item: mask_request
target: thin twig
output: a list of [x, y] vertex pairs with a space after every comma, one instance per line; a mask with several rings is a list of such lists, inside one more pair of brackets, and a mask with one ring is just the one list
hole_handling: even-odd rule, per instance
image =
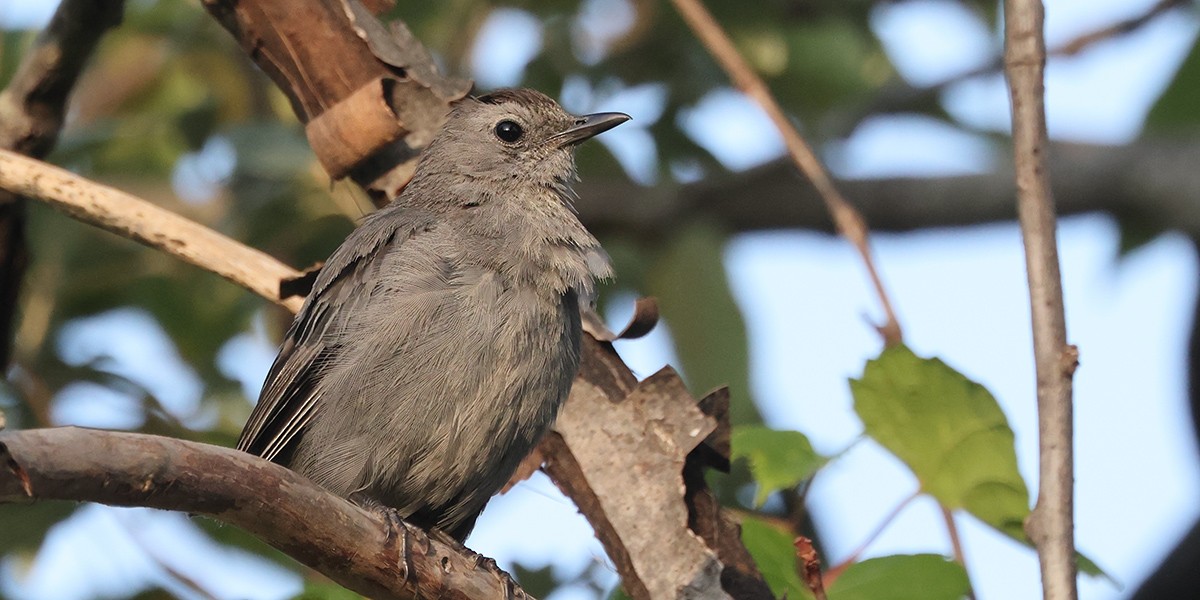
[[921, 495], [921, 491], [917, 490], [903, 499], [885, 516], [871, 533], [840, 563], [828, 569], [825, 578], [830, 585], [847, 567], [853, 564], [898, 516], [902, 511]]
[[1055, 48], [1050, 51], [1050, 56], [1074, 56], [1094, 44], [1132, 32], [1140, 28], [1158, 16], [1172, 9], [1189, 4], [1190, 0], [1161, 0], [1144, 12], [1136, 16], [1079, 36], [1070, 41]]
[[[843, 115], [842, 123], [851, 128], [871, 116], [881, 114], [891, 114], [914, 110], [922, 112], [937, 104], [940, 97], [948, 88], [976, 78], [996, 75], [1003, 73], [1004, 63], [1002, 55], [998, 54], [986, 59], [977, 66], [951, 75], [933, 83], [918, 87], [909, 84], [897, 77], [880, 91], [874, 99]], [[1160, 16], [1189, 5], [1190, 0], [1161, 0], [1141, 14], [1082, 34], [1048, 51], [1048, 58], [1073, 57], [1101, 42], [1112, 40], [1137, 31]], [[881, 224], [875, 219], [870, 219], [873, 229], [879, 232]], [[860, 194], [850, 195], [860, 199], [875, 198]], [[974, 197], [969, 194], [959, 194], [957, 198]]]
[[738, 51], [729, 37], [699, 0], [672, 0], [685, 21], [739, 89], [761, 106], [781, 134], [790, 155], [800, 170], [807, 176], [819, 193], [839, 233], [854, 245], [861, 256], [885, 314], [885, 323], [878, 328], [887, 346], [902, 343], [902, 331], [871, 255], [868, 229], [860, 213], [843, 198], [814, 152], [792, 124], [763, 81], [753, 70]]
[[1044, 162], [1047, 140], [1044, 107], [1045, 44], [1043, 36], [1044, 8], [1040, 0], [1005, 0], [1005, 70], [1010, 90], [1018, 213], [1025, 249], [1029, 285], [1037, 385], [1040, 460], [1038, 500], [1026, 524], [1027, 533], [1037, 549], [1042, 572], [1044, 596], [1047, 600], [1074, 600], [1077, 596], [1073, 533], [1072, 379], [1079, 351], [1067, 343], [1063, 299], [1057, 250], [1055, 209]]
[[968, 585], [968, 600], [974, 600], [973, 584], [971, 585], [965, 557], [958, 528], [952, 511], [945, 506], [939, 503], [939, 508], [946, 524], [948, 535], [950, 539], [953, 558], [958, 564], [962, 566], [964, 571], [967, 575]]
[[29, 411], [31, 422], [25, 426], [44, 427], [53, 427], [50, 406], [53, 395], [43, 379], [20, 361], [15, 361], [9, 365], [8, 380], [20, 393]]
[[296, 313], [303, 301], [300, 297], [280, 298], [278, 282], [300, 276], [298, 272], [264, 253], [236, 242], [210, 229], [134, 196], [89, 180], [54, 166], [0, 149], [0, 189], [40, 200], [79, 220], [102, 228], [164, 252], [219, 275]]
[[209, 591], [201, 582], [177, 569], [161, 556], [157, 548], [153, 547], [137, 527], [121, 516], [128, 513], [120, 513], [115, 515], [115, 519], [126, 534], [150, 561], [181, 585], [203, 600], [219, 600], [216, 595]]
[[[1082, 34], [1048, 51], [1047, 56], [1052, 58], [1076, 56], [1096, 44], [1113, 39], [1136, 31], [1159, 16], [1177, 8], [1187, 5], [1191, 0], [1161, 0], [1141, 14]], [[957, 74], [921, 89], [925, 91], [941, 91], [951, 86], [973, 78], [1000, 73], [1004, 68], [1004, 56], [997, 56], [985, 64]]]
[[946, 524], [951, 543], [951, 549], [954, 560], [965, 567], [965, 558], [958, 530], [952, 511], [943, 505], [939, 504], [940, 511]]

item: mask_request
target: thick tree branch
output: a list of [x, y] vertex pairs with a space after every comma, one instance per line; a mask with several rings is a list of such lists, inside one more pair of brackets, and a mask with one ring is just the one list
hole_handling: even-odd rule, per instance
[[[797, 184], [797, 175], [790, 161], [778, 161], [758, 168], [676, 188], [645, 188], [624, 180], [594, 182], [591, 177], [578, 185], [581, 192], [577, 203], [582, 219], [599, 234], [638, 235], [652, 240], [684, 218], [705, 214], [720, 219], [724, 226], [735, 231], [795, 228], [832, 232], [831, 224], [818, 203], [797, 202], [794, 195], [816, 194]], [[1058, 209], [1065, 215], [1099, 212], [1131, 217], [1154, 228], [1200, 234], [1200, 207], [1192, 199], [1200, 196], [1200, 171], [1190, 167], [1200, 161], [1200, 145], [1185, 139], [1150, 139], [1119, 147], [1063, 144], [1050, 145], [1049, 168]], [[934, 228], [957, 227], [1012, 221], [1015, 217], [1012, 201], [1015, 190], [1012, 172], [1007, 166], [988, 174], [947, 177], [843, 180], [838, 184], [862, 200], [858, 205], [877, 230], [898, 232]], [[129, 196], [104, 187], [85, 192], [86, 180], [57, 168], [0, 152], [0, 177], [18, 180], [27, 188], [35, 183], [3, 172], [12, 168], [53, 175], [50, 181], [75, 181], [70, 186], [36, 184], [40, 191], [33, 193], [47, 199], [62, 191], [81, 196], [121, 198]], [[277, 279], [259, 282], [233, 281], [278, 303]], [[116, 217], [75, 212], [105, 204], [80, 203], [71, 213], [81, 220], [98, 224]], [[277, 263], [264, 271], [284, 280], [298, 276], [298, 272]], [[70, 196], [61, 196], [54, 202], [71, 203]], [[298, 299], [289, 299], [291, 310], [298, 308]], [[173, 254], [173, 244], [160, 248]]]
[[206, 515], [242, 528], [353, 591], [378, 599], [446, 598], [467, 599], [528, 598], [494, 562], [471, 552], [454, 541], [363, 509], [326, 491], [288, 469], [236, 450], [158, 436], [68, 428], [0, 432], [0, 503], [39, 500], [91, 501], [116, 506], [143, 506]]
[[[803, 229], [833, 233], [832, 224], [813, 188], [801, 185], [791, 161], [781, 159], [741, 173], [718, 174], [693, 184], [647, 188], [622, 179], [597, 180], [591, 176], [576, 186], [581, 195], [576, 204], [584, 223], [597, 234], [635, 236], [654, 241], [689, 217], [708, 216], [735, 232], [783, 229]], [[1132, 219], [1148, 228], [1200, 235], [1200, 205], [1193, 200], [1200, 195], [1200, 145], [1195, 138], [1149, 138], [1123, 146], [1053, 143], [1048, 146], [1047, 166], [1057, 207], [1063, 216], [1101, 212]], [[899, 232], [1011, 222], [1016, 218], [1014, 172], [1009, 161], [1002, 158], [992, 172], [982, 174], [920, 178], [842, 179], [836, 184], [856, 199], [856, 206], [875, 231]]]
[[[124, 0], [63, 0], [47, 27], [42, 31], [26, 54], [8, 86], [0, 95], [0, 147], [38, 158], [44, 157], [54, 145], [62, 127], [68, 99], [85, 62], [106, 30], [121, 22]], [[18, 296], [28, 256], [25, 241], [25, 207], [22, 199], [10, 193], [0, 193], [0, 368], [6, 368], [9, 363]]]
[[1062, 288], [1057, 249], [1055, 208], [1044, 163], [1047, 141], [1044, 107], [1044, 8], [1040, 0], [1005, 0], [1005, 69], [1010, 88], [1018, 215], [1024, 241], [1030, 294], [1037, 385], [1040, 462], [1038, 499], [1025, 527], [1037, 550], [1041, 566], [1044, 598], [1048, 600], [1074, 600], [1077, 596], [1073, 525], [1073, 468], [1072, 377], [1079, 358], [1077, 349], [1067, 344]]
[[238, 243], [214, 231], [146, 201], [112, 188], [90, 181], [59, 168], [0, 149], [0, 189], [43, 201], [71, 216], [164, 252], [222, 276], [269, 300], [296, 312], [302, 303], [299, 297], [280, 298], [280, 281], [292, 279], [301, 274], [266, 254]]
[[584, 342], [585, 362], [551, 434], [541, 448], [546, 471], [588, 518], [624, 580], [623, 587], [634, 600], [665, 598], [730, 598], [722, 586], [722, 565], [715, 550], [688, 528], [688, 509], [684, 496], [684, 465], [689, 453], [717, 428], [716, 420], [701, 412], [676, 373], [667, 367], [639, 384], [610, 347], [589, 337]]
[[[203, 0], [204, 7], [236, 38], [249, 55], [290, 99], [295, 113], [304, 125], [315, 155], [334, 179], [349, 176], [366, 189], [378, 205], [386, 204], [408, 181], [420, 151], [442, 124], [450, 103], [463, 97], [470, 90], [470, 82], [441, 75], [425, 47], [398, 20], [385, 27], [360, 0]], [[372, 8], [381, 9], [389, 2], [372, 2]]]

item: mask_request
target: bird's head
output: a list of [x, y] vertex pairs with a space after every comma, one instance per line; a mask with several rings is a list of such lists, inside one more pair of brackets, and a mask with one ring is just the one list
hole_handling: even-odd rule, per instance
[[507, 189], [528, 184], [536, 186], [564, 186], [575, 177], [574, 148], [580, 143], [630, 119], [624, 113], [601, 113], [579, 116], [569, 114], [550, 98], [539, 92], [526, 89], [511, 89], [460, 101], [451, 112], [443, 128], [427, 148], [425, 157], [417, 172], [417, 176], [448, 176], [488, 184], [495, 189]]

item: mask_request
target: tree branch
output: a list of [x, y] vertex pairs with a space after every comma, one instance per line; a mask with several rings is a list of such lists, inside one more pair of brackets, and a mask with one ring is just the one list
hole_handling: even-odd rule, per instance
[[[539, 449], [549, 472], [580, 507], [598, 533], [635, 599], [659, 597], [669, 589], [699, 591], [720, 598], [723, 585], [743, 591], [738, 598], [764, 598], [767, 588], [741, 543], [735, 525], [724, 522], [720, 508], [707, 494], [702, 477], [693, 477], [685, 500], [683, 474], [684, 457], [716, 425], [700, 411], [676, 375], [667, 372], [637, 387], [636, 379], [607, 343], [598, 342], [589, 336], [585, 339], [582, 368], [555, 431]], [[279, 299], [279, 282], [300, 275], [268, 256], [142, 200], [31, 159], [0, 150], [0, 189], [15, 189], [28, 196], [44, 200], [72, 216], [143, 243], [223, 276], [254, 292], [296, 311], [299, 298]], [[614, 455], [636, 461], [639, 469], [656, 460], [664, 466], [650, 478], [637, 480], [640, 486], [657, 485], [658, 494], [649, 504], [627, 494], [631, 482], [616, 478], [642, 472], [632, 466], [613, 472]], [[620, 426], [641, 432], [648, 427], [655, 435], [594, 435], [595, 415], [603, 415], [612, 428]], [[672, 432], [687, 438], [665, 446], [622, 446], [632, 440], [655, 439]], [[103, 479], [104, 472], [126, 468], [117, 464], [93, 470], [72, 472], [72, 476]], [[701, 535], [710, 547], [688, 532], [689, 523], [712, 534], [725, 533], [723, 538]], [[63, 453], [58, 469], [75, 468], [73, 455]], [[663, 519], [646, 517], [646, 506], [654, 506]], [[707, 515], [694, 516], [696, 503], [706, 503]], [[676, 551], [665, 556], [661, 551], [666, 539]], [[733, 562], [735, 569], [722, 569], [723, 558]], [[80, 482], [76, 485], [103, 487], [103, 482]], [[83, 496], [81, 500], [109, 501]], [[82, 435], [102, 433], [77, 430]], [[53, 467], [47, 462], [36, 469]]]
[[[719, 174], [695, 183], [678, 186], [643, 187], [624, 179], [599, 180], [589, 177], [576, 186], [580, 197], [576, 204], [582, 220], [596, 234], [633, 236], [655, 241], [685, 218], [704, 215], [718, 221], [725, 229], [736, 232], [784, 229], [802, 229], [833, 233], [833, 227], [813, 188], [799, 186], [793, 163], [782, 159], [743, 172]], [[1200, 145], [1195, 138], [1145, 137], [1126, 146], [1050, 143], [1046, 165], [1059, 211], [1063, 216], [1105, 212], [1160, 231], [1177, 230], [1200, 236], [1200, 205], [1193, 200], [1200, 195]], [[856, 205], [875, 232], [900, 232], [1012, 222], [1017, 216], [1012, 202], [1015, 193], [1014, 174], [1010, 161], [1002, 157], [992, 172], [968, 175], [837, 180], [837, 185], [857, 200]]]
[[634, 600], [666, 598], [730, 598], [722, 583], [722, 566], [715, 551], [688, 528], [688, 507], [684, 500], [684, 465], [690, 452], [717, 428], [716, 420], [701, 412], [676, 373], [667, 367], [640, 383], [607, 345], [588, 337], [583, 341], [585, 362], [551, 434], [541, 448], [547, 474], [576, 504], [589, 521], [624, 580], [623, 587]]
[[730, 38], [699, 0], [673, 0], [675, 6], [689, 26], [739, 89], [761, 106], [781, 134], [792, 160], [813, 184], [840, 234], [853, 244], [861, 257], [885, 313], [885, 323], [877, 329], [887, 345], [902, 343], [902, 331], [871, 254], [868, 229], [862, 216], [840, 193], [818, 158], [793, 125], [764, 82], [754, 71], [740, 54]]
[[[62, 126], [69, 96], [84, 65], [104, 32], [121, 22], [124, 0], [63, 0], [49, 23], [26, 54], [6, 89], [0, 93], [0, 147], [38, 158], [44, 157], [55, 144]], [[28, 259], [25, 241], [25, 207], [22, 199], [10, 193], [0, 193], [0, 368], [6, 368], [11, 359], [11, 345], [19, 292]]]
[[289, 470], [246, 453], [205, 444], [142, 434], [64, 428], [0, 432], [0, 503], [39, 500], [91, 501], [116, 506], [141, 506], [206, 515], [240, 527], [353, 591], [378, 599], [444, 598], [463, 599], [529, 598], [494, 562], [470, 551], [445, 536], [431, 535], [416, 527], [365, 510], [326, 491]]
[[250, 248], [192, 221], [129, 194], [91, 181], [54, 166], [0, 149], [0, 189], [40, 200], [77, 219], [162, 251], [221, 276], [296, 313], [303, 300], [297, 297], [280, 298], [279, 282], [297, 277], [301, 274], [260, 251]]
[[1044, 107], [1044, 8], [1040, 0], [1005, 0], [1005, 67], [1011, 98], [1018, 215], [1024, 240], [1030, 295], [1037, 384], [1040, 459], [1038, 499], [1025, 528], [1037, 549], [1042, 572], [1044, 596], [1047, 600], [1074, 600], [1077, 596], [1073, 525], [1072, 375], [1078, 362], [1078, 349], [1067, 344], [1064, 310], [1056, 238], [1056, 218], [1050, 186], [1043, 161], [1047, 143]]
[[[777, 161], [758, 168], [676, 188], [645, 188], [625, 180], [594, 181], [592, 177], [577, 185], [580, 192], [576, 205], [587, 227], [601, 235], [631, 235], [654, 239], [686, 215], [710, 215], [735, 232], [789, 228], [832, 232], [831, 225], [811, 189], [796, 185], [795, 169], [789, 161]], [[1200, 207], [1191, 200], [1200, 195], [1200, 171], [1190, 167], [1200, 161], [1200, 146], [1191, 140], [1147, 138], [1123, 147], [1051, 143], [1048, 164], [1058, 208], [1064, 216], [1099, 212], [1132, 217], [1153, 228], [1200, 234]], [[1016, 216], [1011, 202], [1015, 190], [1011, 168], [1000, 166], [994, 173], [932, 178], [896, 178], [841, 180], [838, 185], [862, 200], [858, 206], [877, 231], [901, 232], [933, 228], [960, 227], [1010, 221]], [[103, 187], [87, 192], [87, 180], [52, 166], [0, 152], [0, 178], [28, 187], [35, 183], [3, 172], [14, 167], [32, 174], [50, 172], [56, 180], [75, 181], [69, 186], [38, 185], [37, 196], [66, 204], [74, 201], [63, 192], [111, 198], [128, 198], [132, 196]], [[276, 262], [262, 273], [271, 273], [271, 280], [235, 282], [278, 303], [277, 281], [298, 276], [296, 271]], [[71, 212], [77, 219], [96, 224], [118, 217]], [[77, 210], [104, 205], [79, 202]], [[298, 299], [285, 300], [293, 311], [299, 307]], [[172, 245], [159, 248], [176, 256]], [[805, 202], [807, 193], [815, 202]], [[140, 209], [120, 209], [137, 213]], [[149, 204], [135, 199], [139, 206]]]
[[[466, 90], [440, 80], [427, 53], [402, 25], [385, 30], [356, 0], [318, 0], [297, 9], [295, 3], [276, 0], [207, 1], [206, 5], [291, 98], [321, 161], [336, 178], [342, 169], [386, 199], [421, 143], [421, 131], [436, 131], [448, 102]], [[614, 449], [604, 436], [589, 436], [583, 426], [563, 429], [569, 439], [558, 451], [542, 449], [547, 460], [561, 465], [572, 460], [582, 465], [575, 498], [583, 507], [590, 493], [598, 509], [587, 514], [599, 532], [606, 521], [616, 525], [609, 552], [623, 552], [627, 560], [613, 559], [635, 567], [621, 571], [630, 590], [720, 597], [722, 586], [732, 581], [746, 588], [767, 589], [740, 541], [736, 526], [726, 519], [695, 475], [686, 483], [681, 473], [685, 456], [672, 454], [652, 457], [668, 467], [654, 507], [674, 516], [654, 526], [687, 544], [690, 554], [675, 556], [670, 569], [656, 569], [665, 563], [660, 543], [639, 530], [640, 506], [596, 476], [597, 458], [610, 459]], [[269, 299], [280, 303], [278, 283], [298, 274], [269, 258], [175, 215], [60, 170], [27, 163], [8, 155], [0, 157], [0, 185], [38, 193], [61, 210], [219, 273]], [[682, 417], [704, 419], [676, 377], [673, 386], [647, 391], [612, 410], [613, 399], [594, 396], [603, 406], [568, 405], [564, 411], [619, 410], [631, 426], [651, 427], [656, 435], [666, 435], [666, 419], [653, 403], [667, 401], [693, 405]], [[588, 377], [608, 378], [628, 369], [610, 349], [606, 354], [586, 353], [578, 382], [600, 386]], [[389, 111], [392, 122], [381, 138], [366, 139], [389, 119], [379, 117], [380, 106]], [[349, 76], [364, 62], [383, 74], [376, 77]], [[692, 523], [705, 527], [703, 542], [687, 530]], [[322, 563], [321, 570], [334, 576], [344, 565]], [[734, 575], [716, 558], [740, 561]], [[704, 516], [686, 503], [708, 500]], [[689, 426], [674, 433], [694, 437], [700, 432]], [[329, 36], [309, 36], [314, 26], [329, 32]], [[280, 529], [296, 524], [293, 519], [274, 522]], [[92, 487], [104, 484], [85, 480], [74, 485]], [[677, 453], [683, 440], [669, 445]], [[64, 480], [85, 476], [77, 471]], [[376, 112], [364, 119], [362, 110]]]
[[[999, 74], [1004, 70], [1003, 56], [996, 56], [975, 68], [961, 72], [928, 86], [918, 87], [913, 86], [897, 76], [882, 89], [880, 93], [853, 113], [853, 117], [843, 120], [853, 125], [872, 115], [908, 112], [930, 112], [938, 103], [941, 96], [948, 88], [971, 79]], [[1066, 58], [1076, 56], [1099, 43], [1135, 32], [1162, 15], [1186, 7], [1190, 0], [1160, 0], [1140, 14], [1082, 34], [1048, 51], [1049, 58]]]
[[[394, 198], [410, 178], [420, 151], [439, 129], [452, 102], [465, 96], [471, 86], [469, 81], [442, 76], [429, 53], [400, 20], [384, 26], [360, 0], [311, 0], [300, 3], [290, 0], [203, 0], [204, 7], [236, 38], [251, 59], [287, 94], [298, 118], [304, 123], [309, 142], [321, 163], [334, 179], [348, 176], [365, 188], [379, 207]], [[371, 2], [374, 9], [384, 8], [387, 2]]]
[[123, 15], [124, 0], [63, 0], [48, 24], [25, 54], [21, 63], [9, 84], [0, 95], [0, 147], [36, 157], [45, 156], [52, 148], [62, 127], [68, 99], [83, 66], [106, 30], [119, 24]]

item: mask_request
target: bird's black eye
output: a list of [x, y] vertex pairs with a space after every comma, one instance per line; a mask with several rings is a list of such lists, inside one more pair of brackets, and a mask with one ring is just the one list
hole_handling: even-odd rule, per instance
[[498, 138], [507, 143], [511, 143], [515, 142], [521, 138], [524, 132], [522, 127], [517, 123], [511, 120], [503, 120], [496, 125], [494, 131]]

